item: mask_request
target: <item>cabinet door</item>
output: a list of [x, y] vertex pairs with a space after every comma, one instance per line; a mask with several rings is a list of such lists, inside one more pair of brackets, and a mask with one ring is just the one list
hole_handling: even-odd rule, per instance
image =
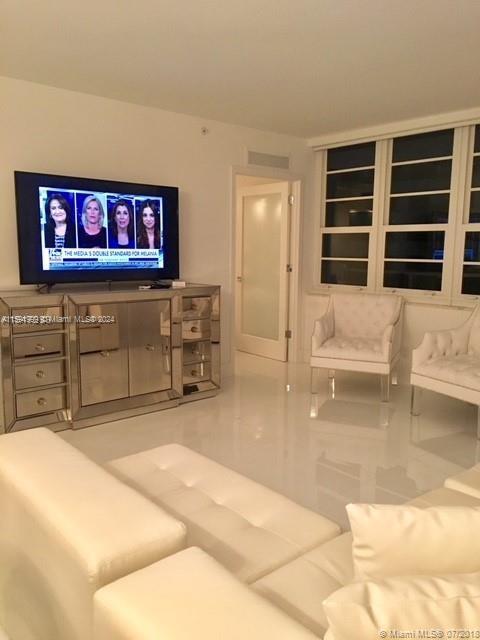
[[128, 383], [128, 352], [126, 344], [126, 303], [121, 304], [107, 304], [83, 306], [79, 308], [80, 313], [79, 328], [79, 346], [81, 385], [81, 405], [85, 406], [123, 398], [129, 396]]
[[171, 377], [170, 310], [170, 300], [165, 300], [136, 302], [129, 304], [128, 317], [128, 327], [130, 396], [143, 394], [170, 389], [172, 385]]

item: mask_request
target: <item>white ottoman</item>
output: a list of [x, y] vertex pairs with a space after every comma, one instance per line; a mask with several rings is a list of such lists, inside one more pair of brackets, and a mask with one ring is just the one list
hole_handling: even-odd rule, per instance
[[281, 495], [181, 445], [170, 444], [112, 461], [106, 466], [115, 474], [186, 524], [188, 546], [199, 546], [246, 583], [254, 581], [340, 533], [339, 526], [326, 518], [302, 507]]

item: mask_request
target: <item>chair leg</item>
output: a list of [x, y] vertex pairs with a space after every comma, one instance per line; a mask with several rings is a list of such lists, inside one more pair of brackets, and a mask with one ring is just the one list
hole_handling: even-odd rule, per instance
[[422, 392], [422, 389], [412, 385], [411, 392], [411, 409], [410, 411], [411, 415], [416, 416], [420, 415], [420, 404]]
[[391, 384], [395, 386], [399, 385], [398, 384], [398, 373], [396, 369], [392, 371], [391, 376]]
[[310, 380], [310, 392], [312, 395], [317, 393], [316, 376], [315, 372], [316, 368], [315, 367], [311, 367], [310, 369], [311, 373]]
[[390, 375], [382, 375], [381, 378], [381, 401], [384, 402], [388, 402], [389, 400], [390, 382]]
[[318, 415], [318, 369], [315, 367], [311, 367], [310, 390], [311, 393], [310, 398], [310, 418], [316, 418]]
[[329, 368], [328, 373], [328, 396], [333, 399], [335, 398], [335, 370], [330, 370]]

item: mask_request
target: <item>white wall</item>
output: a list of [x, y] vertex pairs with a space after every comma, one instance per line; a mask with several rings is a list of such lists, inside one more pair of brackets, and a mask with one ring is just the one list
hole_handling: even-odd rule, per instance
[[[19, 170], [176, 186], [180, 187], [180, 231], [181, 277], [191, 281], [222, 284], [223, 297], [222, 329], [224, 345], [223, 356], [227, 364], [230, 358], [232, 319], [232, 218], [231, 195], [232, 166], [243, 166], [245, 161], [245, 148], [272, 154], [289, 155], [291, 159], [291, 171], [304, 175], [310, 171], [313, 153], [301, 139], [216, 122], [27, 82], [0, 77], [0, 215], [2, 232], [0, 238], [0, 289], [17, 288], [19, 283], [13, 172]], [[201, 133], [202, 125], [209, 129], [207, 136]]]

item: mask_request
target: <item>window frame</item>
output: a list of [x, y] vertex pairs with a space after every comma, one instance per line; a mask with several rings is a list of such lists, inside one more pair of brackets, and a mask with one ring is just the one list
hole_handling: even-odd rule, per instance
[[[319, 176], [320, 190], [321, 213], [318, 226], [315, 231], [317, 246], [315, 254], [320, 259], [315, 259], [315, 281], [323, 292], [333, 288], [345, 291], [370, 291], [374, 285], [375, 275], [375, 269], [371, 267], [375, 263], [377, 236], [377, 230], [376, 219], [377, 213], [375, 204], [378, 198], [376, 196], [379, 187], [377, 175], [379, 158], [378, 153], [378, 143], [375, 143], [375, 161], [373, 165], [355, 167], [337, 170], [327, 171], [327, 158], [328, 148], [317, 153], [317, 160], [316, 175]], [[352, 200], [369, 200], [373, 201], [372, 212], [372, 225], [339, 227], [333, 226], [326, 227], [326, 203], [333, 201], [347, 201]], [[337, 174], [364, 170], [367, 169], [374, 169], [373, 192], [371, 196], [353, 196], [349, 198], [327, 198], [327, 176]], [[354, 234], [359, 233], [368, 234], [368, 258], [339, 258], [323, 256], [323, 237], [327, 234]], [[322, 260], [337, 261], [356, 261], [367, 262], [367, 285], [362, 285], [321, 283]], [[350, 144], [343, 144], [331, 148], [351, 146]]]
[[[443, 126], [429, 127], [422, 130], [400, 132], [377, 139], [362, 139], [361, 142], [376, 142], [372, 219], [372, 225], [360, 227], [326, 227], [326, 202], [327, 154], [329, 149], [351, 146], [360, 142], [355, 140], [332, 144], [316, 150], [315, 176], [320, 187], [317, 191], [314, 260], [314, 282], [313, 291], [324, 292], [332, 290], [345, 291], [362, 291], [401, 294], [407, 301], [466, 306], [474, 304], [480, 299], [480, 295], [461, 294], [466, 233], [470, 231], [480, 231], [480, 223], [468, 223], [474, 152], [473, 154], [476, 122], [458, 126], [450, 123]], [[425, 192], [412, 192], [412, 195], [449, 193], [448, 223], [395, 225], [389, 224], [390, 188], [392, 166], [433, 161], [447, 159], [452, 161], [450, 189]], [[426, 263], [430, 260], [385, 258], [386, 234], [390, 232], [431, 231], [445, 231], [443, 260], [431, 260], [435, 263], [443, 263], [442, 278], [442, 287], [440, 291], [383, 287], [385, 261]], [[368, 273], [366, 286], [321, 283], [322, 247], [323, 234], [341, 232], [369, 232]], [[442, 156], [392, 163], [393, 142], [396, 137], [453, 129], [453, 147], [451, 156]], [[467, 263], [480, 266], [480, 262]], [[476, 152], [475, 157], [480, 157], [480, 152]]]

